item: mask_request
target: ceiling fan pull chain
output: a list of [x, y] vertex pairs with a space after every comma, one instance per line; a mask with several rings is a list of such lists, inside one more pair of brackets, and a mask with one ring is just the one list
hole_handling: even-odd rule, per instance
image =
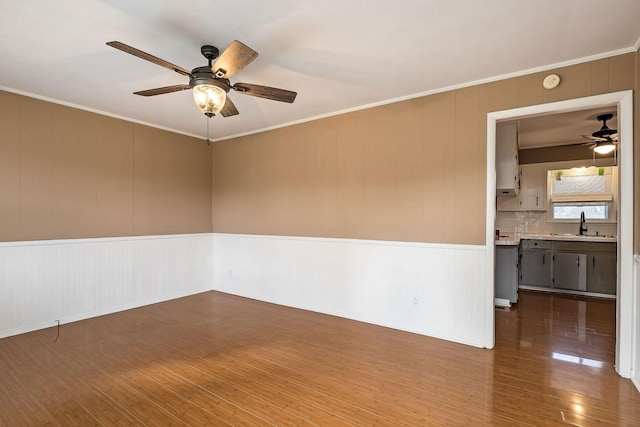
[[212, 117], [207, 117], [206, 121], [207, 125], [207, 138], [206, 140], [207, 146], [210, 146], [211, 142], [209, 136], [209, 122], [211, 118]]

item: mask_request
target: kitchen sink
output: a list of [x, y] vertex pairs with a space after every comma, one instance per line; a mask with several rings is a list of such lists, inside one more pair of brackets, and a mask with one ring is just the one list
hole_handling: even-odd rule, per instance
[[574, 237], [595, 238], [616, 238], [616, 236], [610, 235], [603, 235], [587, 234], [579, 235], [581, 234], [561, 233], [551, 233], [551, 236], [566, 237]]

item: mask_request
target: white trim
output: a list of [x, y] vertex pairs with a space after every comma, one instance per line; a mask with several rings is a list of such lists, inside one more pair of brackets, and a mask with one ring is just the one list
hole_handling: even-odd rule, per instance
[[[497, 122], [546, 114], [584, 110], [604, 106], [616, 106], [618, 110], [620, 137], [619, 145], [620, 203], [618, 229], [618, 287], [617, 310], [616, 371], [623, 377], [630, 377], [632, 365], [637, 351], [634, 347], [634, 322], [636, 318], [638, 307], [634, 299], [633, 266], [633, 238], [634, 232], [633, 197], [633, 91], [627, 90], [588, 97], [493, 112], [487, 114], [487, 205], [486, 242], [487, 248], [493, 247], [493, 231], [495, 219], [494, 205], [495, 195], [495, 127]], [[493, 277], [494, 264], [489, 262], [487, 276], [487, 289], [494, 284], [488, 280]]]
[[[640, 37], [633, 46], [580, 58], [560, 62], [490, 77], [420, 92], [399, 97], [375, 102], [337, 111], [305, 118], [272, 126], [213, 139], [211, 141], [216, 142], [265, 132], [304, 123], [376, 107], [445, 92], [530, 74], [574, 65], [615, 56], [634, 52], [639, 49]], [[0, 86], [1, 90], [74, 108], [99, 114], [118, 119], [180, 134], [205, 141], [208, 139], [205, 135], [197, 135], [151, 123], [95, 109], [88, 107], [3, 86]]]
[[488, 114], [487, 119], [487, 157], [486, 180], [487, 184], [486, 195], [487, 199], [486, 208], [486, 221], [487, 221], [485, 237], [486, 245], [486, 273], [484, 286], [485, 290], [484, 302], [485, 320], [484, 318], [486, 335], [484, 339], [487, 344], [487, 348], [493, 348], [495, 345], [495, 313], [494, 309], [495, 289], [495, 250], [494, 246], [495, 238], [496, 198], [496, 158], [495, 154], [496, 150], [496, 122]]
[[635, 353], [633, 346], [634, 339], [633, 335], [634, 327], [633, 323], [638, 309], [634, 300], [633, 265], [634, 209], [634, 187], [633, 122], [633, 98], [632, 91], [626, 91], [627, 95], [622, 97], [618, 104], [618, 127], [621, 138], [619, 145], [619, 196], [618, 251], [619, 256], [618, 269], [617, 325], [616, 358], [616, 369], [623, 377], [630, 377]]
[[[632, 347], [635, 352], [635, 357], [631, 372], [631, 380], [640, 393], [640, 337], [637, 335], [640, 334], [640, 314], [637, 309], [633, 314], [634, 315], [633, 324], [633, 329], [632, 333], [633, 337], [633, 343]], [[636, 308], [640, 306], [640, 255], [634, 255], [634, 272], [633, 270], [634, 280], [633, 299], [636, 305]]]
[[55, 327], [100, 316], [107, 315], [131, 309], [139, 308], [144, 306], [172, 300], [210, 291], [210, 289], [191, 289], [191, 290], [166, 294], [159, 297], [146, 299], [142, 301], [138, 301], [94, 310], [88, 312], [76, 313], [66, 316], [62, 316], [53, 320], [48, 320], [41, 322], [17, 327], [10, 329], [4, 329], [0, 330], [0, 339], [8, 337], [31, 332], [47, 328]]
[[581, 291], [576, 291], [568, 289], [548, 288], [542, 288], [537, 286], [519, 285], [519, 289], [533, 290], [539, 292], [544, 293], [557, 294], [574, 295], [587, 296], [599, 298], [604, 299], [615, 300], [617, 296], [613, 295], [600, 293]]
[[175, 239], [187, 238], [199, 236], [211, 236], [213, 233], [193, 233], [189, 234], [179, 234], [157, 235], [131, 236], [108, 237], [92, 238], [66, 239], [37, 240], [27, 241], [10, 241], [0, 242], [0, 248], [6, 247], [23, 246], [38, 246], [51, 245], [82, 244], [123, 241], [148, 240]]
[[442, 250], [449, 249], [455, 250], [484, 251], [485, 247], [481, 245], [458, 244], [440, 243], [411, 242], [405, 241], [370, 240], [366, 239], [335, 238], [323, 237], [292, 236], [274, 235], [260, 235], [246, 234], [224, 233], [213, 233], [213, 236], [227, 236], [240, 239], [244, 238], [253, 240], [257, 239], [268, 240], [302, 241], [332, 243], [358, 245], [385, 246], [425, 248], [438, 249]]
[[522, 76], [533, 73], [546, 71], [611, 57], [624, 54], [635, 52], [638, 47], [629, 47], [595, 55], [527, 69], [491, 77], [453, 85], [438, 88], [380, 101], [332, 112], [255, 130], [245, 132], [218, 138], [211, 140], [214, 142], [246, 136], [313, 121], [331, 117], [399, 102], [431, 95], [498, 81]]
[[121, 120], [146, 126], [183, 135], [206, 141], [206, 136], [200, 136], [186, 132], [152, 123], [147, 122], [112, 113], [73, 103], [35, 94], [28, 92], [3, 86], [0, 86], [0, 90], [40, 100], [77, 109]]

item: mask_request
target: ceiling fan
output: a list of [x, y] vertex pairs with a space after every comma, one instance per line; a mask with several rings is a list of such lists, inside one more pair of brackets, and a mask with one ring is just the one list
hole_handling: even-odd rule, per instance
[[174, 71], [179, 74], [189, 77], [188, 84], [169, 86], [134, 92], [134, 94], [144, 96], [152, 96], [192, 89], [196, 104], [206, 116], [211, 117], [219, 113], [224, 117], [240, 114], [232, 101], [226, 95], [231, 89], [242, 94], [289, 103], [293, 103], [297, 94], [296, 92], [271, 87], [245, 83], [237, 83], [232, 85], [228, 79], [248, 65], [258, 56], [257, 52], [235, 39], [220, 55], [216, 47], [209, 45], [201, 46], [201, 53], [208, 61], [208, 65], [194, 68], [190, 71], [118, 41], [106, 42], [107, 45]]
[[618, 134], [616, 129], [610, 129], [605, 122], [613, 118], [613, 114], [609, 113], [607, 114], [602, 114], [597, 116], [597, 120], [602, 122], [603, 124], [600, 130], [594, 132], [590, 135], [583, 135], [581, 136], [591, 142], [585, 143], [590, 146], [591, 149], [600, 154], [607, 154], [615, 150], [615, 144], [618, 140]]

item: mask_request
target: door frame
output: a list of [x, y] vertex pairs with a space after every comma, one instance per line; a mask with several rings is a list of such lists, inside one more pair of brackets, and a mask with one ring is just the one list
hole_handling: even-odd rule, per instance
[[638, 308], [634, 298], [633, 265], [634, 261], [633, 248], [634, 225], [633, 200], [633, 90], [605, 94], [487, 113], [487, 167], [486, 232], [487, 276], [486, 321], [489, 326], [486, 339], [488, 348], [493, 348], [495, 341], [494, 296], [494, 284], [495, 270], [494, 249], [496, 206], [496, 178], [495, 169], [496, 123], [504, 121], [543, 115], [576, 111], [609, 106], [617, 108], [619, 136], [618, 149], [619, 181], [618, 240], [617, 291], [615, 368], [619, 375], [630, 379], [636, 349], [634, 347], [635, 326]]

